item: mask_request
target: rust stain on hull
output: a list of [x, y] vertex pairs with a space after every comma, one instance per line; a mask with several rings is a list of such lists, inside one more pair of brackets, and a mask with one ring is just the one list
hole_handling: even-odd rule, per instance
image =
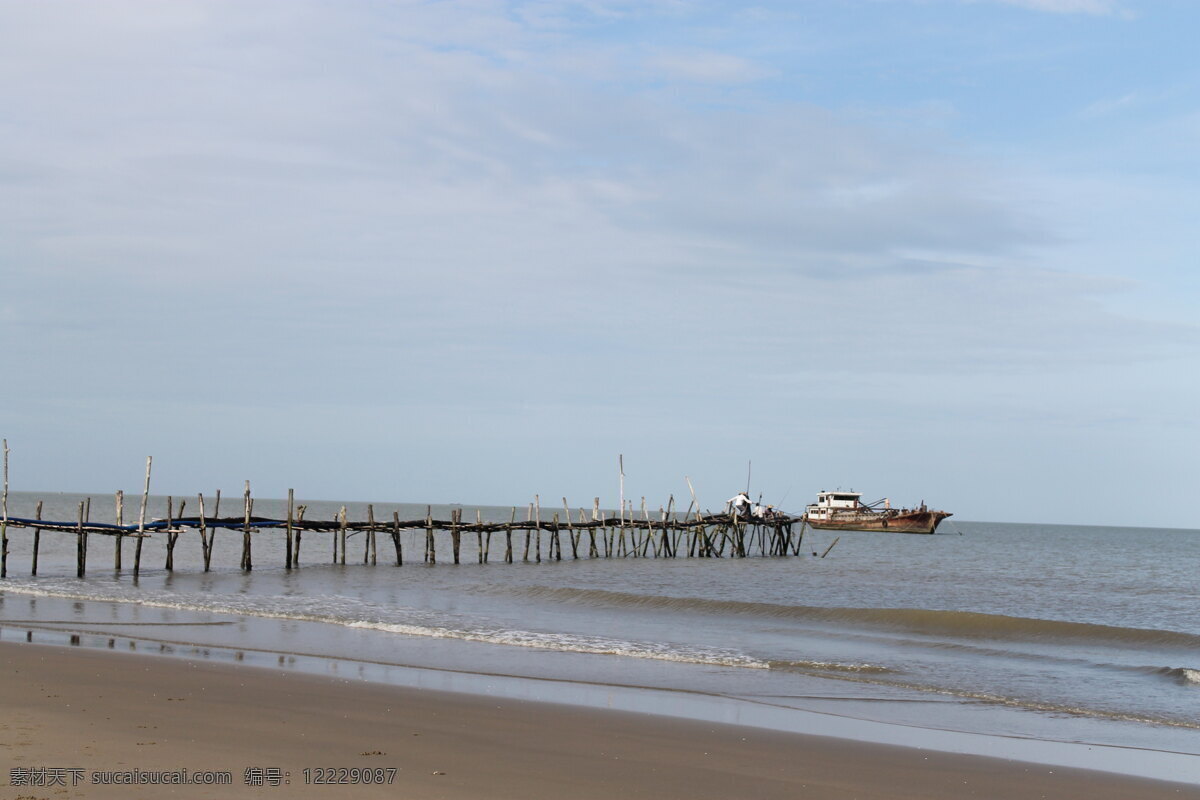
[[867, 512], [853, 511], [835, 514], [835, 519], [827, 520], [810, 519], [807, 514], [804, 519], [812, 529], [870, 531], [933, 534], [940, 522], [953, 514], [942, 511], [897, 511]]

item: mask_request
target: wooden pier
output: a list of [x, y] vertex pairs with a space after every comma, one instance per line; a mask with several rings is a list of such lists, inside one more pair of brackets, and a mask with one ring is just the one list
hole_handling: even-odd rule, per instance
[[31, 575], [37, 575], [41, 533], [50, 532], [76, 536], [76, 577], [85, 577], [91, 536], [107, 536], [114, 542], [113, 569], [122, 572], [124, 539], [134, 539], [133, 576], [142, 570], [143, 541], [159, 536], [165, 545], [165, 571], [176, 570], [176, 548], [182, 535], [198, 537], [204, 572], [210, 571], [217, 530], [242, 531], [240, 569], [252, 571], [254, 542], [265, 536], [283, 536], [284, 568], [300, 568], [303, 542], [312, 550], [311, 535], [329, 535], [329, 541], [319, 547], [332, 554], [332, 564], [348, 564], [349, 537], [362, 535], [361, 562], [378, 565], [378, 536], [390, 537], [396, 567], [405, 564], [402, 532], [425, 533], [420, 563], [436, 565], [440, 541], [455, 565], [472, 556], [475, 563], [563, 561], [565, 543], [568, 559], [776, 557], [799, 555], [805, 532], [803, 519], [783, 514], [755, 517], [726, 512], [702, 514], [694, 494], [685, 512], [678, 512], [673, 497], [656, 512], [649, 512], [643, 499], [639, 513], [622, 496], [620, 512], [601, 511], [599, 498], [594, 498], [590, 508], [571, 507], [563, 497], [561, 510], [543, 510], [539, 496], [525, 510], [525, 520], [518, 520], [515, 506], [507, 522], [484, 521], [480, 510], [464, 521], [462, 509], [452, 509], [449, 519], [434, 519], [430, 505], [422, 518], [401, 520], [397, 510], [390, 518], [376, 519], [374, 505], [366, 505], [365, 519], [350, 520], [345, 506], [331, 519], [306, 519], [307, 506], [296, 504], [294, 490], [288, 490], [286, 517], [278, 519], [255, 516], [249, 480], [245, 483], [239, 514], [220, 516], [221, 492], [209, 501], [201, 494], [195, 495], [195, 513], [187, 514], [191, 498], [167, 498], [166, 518], [146, 520], [152, 462], [149, 457], [136, 523], [125, 524], [124, 493], [119, 491], [113, 495], [115, 524], [91, 521], [91, 497], [79, 503], [75, 520], [55, 521], [42, 519], [42, 501], [33, 518], [13, 517], [8, 514], [8, 446], [4, 441], [3, 519], [0, 523], [0, 578], [8, 577], [9, 529], [32, 530]]

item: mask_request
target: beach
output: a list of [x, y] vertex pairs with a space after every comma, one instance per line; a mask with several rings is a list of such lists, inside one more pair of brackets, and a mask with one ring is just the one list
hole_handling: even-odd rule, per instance
[[[205, 572], [195, 531], [182, 534], [173, 570], [164, 568], [163, 536], [147, 539], [141, 576], [113, 567], [113, 540], [92, 542], [97, 567], [80, 580], [73, 569], [76, 535], [44, 533], [35, 576], [28, 530], [10, 531], [9, 575], [0, 585], [0, 650], [5, 660], [4, 780], [29, 778], [31, 769], [80, 769], [77, 796], [129, 796], [127, 780], [194, 780], [206, 770], [229, 775], [227, 785], [150, 786], [144, 796], [321, 793], [330, 796], [502, 797], [509, 796], [788, 797], [1088, 796], [1143, 797], [1154, 780], [1168, 796], [1200, 795], [1200, 631], [1188, 601], [1200, 552], [1196, 531], [956, 522], [950, 535], [913, 536], [843, 533], [830, 557], [671, 558], [589, 556], [587, 547], [538, 562], [536, 537], [526, 561], [522, 536], [514, 563], [488, 562], [470, 540], [464, 562], [420, 560], [424, 532], [403, 530], [404, 565], [365, 563], [363, 539], [350, 540], [356, 559], [330, 561], [330, 533], [306, 534], [300, 568], [285, 569], [279, 531], [255, 533], [255, 569], [239, 569], [240, 532], [218, 536], [211, 570]], [[87, 497], [57, 496], [43, 510], [58, 516]], [[823, 552], [835, 537], [810, 530], [805, 544]], [[52, 796], [47, 787], [17, 785], [12, 797]], [[377, 505], [376, 513], [411, 515], [425, 508]], [[312, 514], [333, 515], [334, 503], [308, 500]], [[479, 516], [507, 521], [512, 510], [484, 507]], [[11, 507], [36, 510], [34, 495], [17, 494]], [[270, 516], [286, 508], [267, 498], [255, 506]], [[356, 503], [351, 518], [371, 513]]]
[[[632, 713], [421, 690], [268, 669], [33, 644], [2, 643], [0, 697], [5, 711], [0, 740], [5, 756], [6, 797], [230, 797], [583, 798], [844, 798], [1081, 797], [1113, 800], [1200, 797], [1200, 787], [1077, 770]], [[93, 776], [113, 771], [230, 771], [233, 785], [136, 786], [92, 784]], [[81, 783], [73, 788], [9, 786], [12, 767], [80, 768]], [[305, 784], [305, 770], [364, 768], [375, 774], [395, 770], [392, 784]], [[256, 785], [246, 785], [246, 769], [281, 770], [287, 785]]]

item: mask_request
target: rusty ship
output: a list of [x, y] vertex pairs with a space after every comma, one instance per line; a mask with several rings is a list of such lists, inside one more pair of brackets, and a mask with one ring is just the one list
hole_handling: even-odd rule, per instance
[[887, 498], [871, 504], [862, 503], [861, 493], [852, 491], [822, 491], [818, 493], [816, 502], [807, 506], [803, 519], [812, 528], [821, 529], [894, 532], [932, 534], [944, 518], [952, 516], [949, 512], [929, 509], [923, 502], [916, 508], [892, 508]]

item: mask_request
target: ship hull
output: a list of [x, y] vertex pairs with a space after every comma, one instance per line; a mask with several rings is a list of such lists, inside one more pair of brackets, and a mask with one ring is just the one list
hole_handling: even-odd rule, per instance
[[811, 519], [806, 515], [804, 519], [811, 528], [825, 530], [841, 530], [932, 534], [943, 519], [953, 515], [949, 512], [939, 511], [890, 512], [863, 512], [849, 511], [842, 514], [834, 514], [833, 519]]

